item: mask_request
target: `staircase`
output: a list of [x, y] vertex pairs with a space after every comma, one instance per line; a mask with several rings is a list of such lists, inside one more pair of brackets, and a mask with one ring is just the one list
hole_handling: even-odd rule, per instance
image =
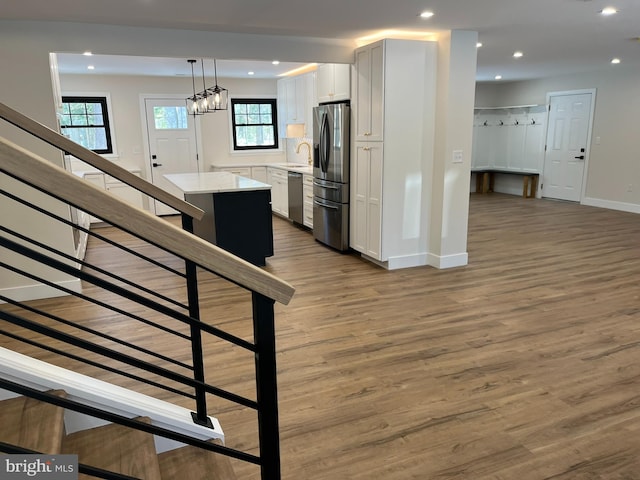
[[[172, 480], [180, 477], [191, 480], [233, 480], [237, 478], [227, 457], [191, 446], [183, 446], [157, 455], [153, 435], [116, 424], [109, 424], [65, 435], [64, 408], [26, 397], [21, 396], [0, 401], [0, 423], [2, 427], [0, 441], [35, 452], [46, 454], [77, 454], [79, 464], [144, 480]], [[137, 417], [136, 421], [147, 424], [152, 423], [148, 417]], [[63, 398], [67, 395], [61, 390], [47, 392]], [[81, 474], [80, 479], [92, 477]]]
[[[265, 271], [193, 235], [194, 221], [202, 219], [204, 212], [162, 190], [5, 105], [0, 102], [0, 118], [43, 141], [181, 212], [182, 229], [132, 206], [107, 191], [95, 187], [22, 146], [0, 137], [0, 201], [13, 211], [36, 213], [40, 231], [47, 231], [47, 225], [63, 225], [76, 235], [93, 237], [120, 250], [137, 266], [139, 261], [172, 288], [159, 292], [114, 270], [113, 265], [95, 265], [48, 242], [46, 237], [29, 230], [17, 215], [0, 225], [0, 273], [22, 276], [59, 291], [59, 295], [73, 295], [87, 310], [135, 325], [137, 334], [120, 337], [118, 329], [110, 329], [111, 321], [86, 322], [47, 310], [47, 302], [33, 303], [0, 292], [0, 334], [58, 357], [122, 376], [131, 381], [189, 399], [191, 408], [184, 408], [102, 382], [97, 377], [79, 378], [79, 374], [48, 364], [41, 366], [35, 358], [19, 359], [19, 353], [0, 348], [0, 393], [13, 392], [0, 403], [0, 453], [79, 454], [80, 472], [93, 477], [113, 479], [199, 479], [235, 479], [229, 458], [259, 466], [261, 480], [281, 479], [277, 394], [274, 303], [288, 304], [295, 288]], [[251, 299], [252, 340], [232, 334], [200, 318], [198, 275], [206, 274], [241, 288]], [[204, 366], [206, 340], [212, 338], [253, 354], [255, 391], [245, 397], [208, 382]], [[223, 433], [216, 419], [209, 416], [207, 400], [211, 395], [255, 411], [259, 450], [258, 455], [222, 445]], [[72, 220], [74, 210], [95, 216], [124, 234], [135, 237], [138, 249], [126, 247]], [[189, 353], [174, 359], [160, 349], [167, 342], [187, 342]], [[83, 286], [77, 291], [47, 277], [52, 269]], [[76, 414], [95, 420], [91, 426], [79, 426], [68, 418]], [[167, 335], [155, 344], [135, 341]], [[36, 191], [38, 196], [19, 194]], [[56, 381], [51, 374], [58, 370]]]

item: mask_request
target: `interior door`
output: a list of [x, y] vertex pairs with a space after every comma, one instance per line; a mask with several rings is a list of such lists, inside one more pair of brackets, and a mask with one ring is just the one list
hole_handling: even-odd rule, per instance
[[581, 199], [587, 152], [587, 143], [590, 125], [592, 94], [587, 93], [550, 96], [550, 107], [547, 138], [547, 147], [545, 157], [542, 185], [542, 193], [543, 197], [572, 201], [580, 201]]
[[[188, 115], [184, 99], [169, 99], [145, 98], [145, 105], [150, 159], [149, 170], [151, 174], [151, 180], [153, 184], [183, 199], [183, 193], [176, 187], [164, 178], [164, 174], [199, 172], [194, 115]], [[155, 200], [152, 205], [156, 215], [164, 215], [175, 214], [179, 212]]]

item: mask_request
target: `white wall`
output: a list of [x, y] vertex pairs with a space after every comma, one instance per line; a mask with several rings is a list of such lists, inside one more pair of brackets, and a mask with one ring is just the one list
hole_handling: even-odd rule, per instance
[[[28, 32], [18, 29], [8, 36], [0, 21], [0, 101], [19, 110], [23, 113], [50, 127], [55, 127], [56, 122], [50, 72], [48, 50], [41, 47], [41, 41], [31, 38]], [[10, 200], [0, 195], [0, 224], [29, 237], [38, 239], [49, 246], [70, 255], [74, 254], [73, 236], [71, 228]], [[57, 295], [56, 290], [43, 286], [40, 282], [0, 269], [0, 290], [9, 297], [18, 300]], [[5, 122], [0, 120], [0, 136], [18, 144], [62, 167], [64, 158], [60, 152]], [[27, 270], [36, 275], [43, 275], [54, 283], [75, 289], [79, 289], [79, 282], [70, 277], [40, 266], [36, 266], [1, 247], [0, 260], [18, 268], [28, 266]], [[51, 199], [0, 173], [0, 187], [35, 204], [51, 206]], [[53, 210], [63, 218], [70, 219], [69, 208], [58, 204]]]
[[[625, 66], [621, 64], [602, 70], [581, 74], [502, 84], [478, 84], [476, 91], [476, 106], [491, 106], [529, 104], [545, 104], [547, 92], [596, 88], [595, 114], [593, 126], [592, 139], [588, 154], [589, 158], [585, 199], [582, 203], [640, 213], [640, 135], [638, 135], [638, 114], [640, 110], [640, 68]], [[632, 192], [627, 191], [630, 184]]]
[[[117, 142], [118, 158], [113, 161], [127, 167], [138, 168], [144, 173], [148, 162], [144, 157], [144, 137], [140, 108], [140, 95], [176, 94], [186, 98], [192, 90], [191, 78], [110, 75], [60, 75], [62, 94], [73, 92], [88, 93], [108, 93], [111, 100], [113, 118], [112, 127]], [[200, 154], [202, 170], [207, 171], [211, 169], [211, 165], [235, 165], [253, 163], [275, 163], [284, 162], [284, 150], [272, 153], [246, 154], [232, 153], [232, 140], [230, 134], [230, 121], [229, 112], [223, 111], [196, 117], [200, 124], [202, 150]], [[252, 96], [276, 98], [276, 80], [264, 79], [229, 79], [219, 78], [218, 83], [229, 90], [231, 96]], [[206, 79], [206, 85], [213, 84], [213, 79]]]

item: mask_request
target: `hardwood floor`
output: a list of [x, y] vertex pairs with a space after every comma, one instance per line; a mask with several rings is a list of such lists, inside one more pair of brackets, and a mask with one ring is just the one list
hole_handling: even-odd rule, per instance
[[[297, 291], [289, 306], [276, 305], [280, 418], [283, 480], [386, 479], [536, 480], [541, 479], [640, 479], [640, 224], [638, 215], [559, 202], [494, 194], [470, 196], [469, 266], [441, 271], [428, 267], [387, 272], [351, 254], [339, 254], [314, 241], [309, 233], [275, 217], [275, 252], [266, 269], [294, 285]], [[122, 316], [107, 315], [74, 299], [65, 298], [36, 302], [89, 325], [101, 327], [185, 361], [189, 346], [162, 333], [152, 333]], [[201, 287], [203, 320], [250, 339], [250, 298], [238, 288], [204, 275]], [[207, 377], [212, 383], [253, 397], [251, 356], [207, 339]], [[220, 419], [230, 446], [256, 452], [254, 413], [211, 398], [210, 413]], [[115, 265], [158, 290], [175, 292], [177, 283], [93, 242], [88, 259]], [[59, 358], [56, 363], [188, 406], [191, 400]], [[52, 355], [2, 336], [1, 345], [52, 361]], [[258, 480], [257, 468], [233, 461], [238, 478]]]

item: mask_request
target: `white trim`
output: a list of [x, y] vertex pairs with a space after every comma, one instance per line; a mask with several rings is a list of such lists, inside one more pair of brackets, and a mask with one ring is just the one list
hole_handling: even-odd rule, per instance
[[640, 205], [631, 203], [622, 202], [607, 200], [599, 199], [591, 197], [586, 197], [581, 203], [586, 206], [590, 206], [608, 209], [640, 214]]
[[381, 261], [361, 253], [360, 256], [364, 259], [379, 266], [388, 270], [391, 270], [424, 266], [431, 266], [440, 269], [445, 269], [458, 267], [468, 265], [468, 253], [464, 253], [442, 256], [430, 253], [425, 253], [403, 256], [391, 257], [386, 261]]
[[[37, 284], [1, 289], [0, 291], [3, 295], [16, 301], [22, 302], [26, 301], [49, 298], [60, 297], [70, 295], [58, 289], [41, 283]], [[81, 294], [82, 290], [80, 279], [73, 279], [55, 282], [55, 284]], [[5, 303], [0, 301], [0, 304]]]
[[427, 256], [427, 264], [436, 268], [441, 269], [445, 269], [459, 267], [468, 265], [468, 252], [456, 254], [441, 256], [435, 254], [429, 253]]
[[[0, 374], [4, 379], [40, 390], [61, 389], [65, 391], [68, 399], [130, 418], [141, 416], [150, 417], [153, 425], [204, 440], [215, 438], [224, 441], [224, 434], [218, 420], [212, 417], [213, 430], [193, 423], [190, 410], [105, 382], [55, 366], [4, 348], [0, 347]], [[68, 410], [65, 413], [65, 429], [67, 434], [93, 427], [105, 422]], [[158, 453], [182, 446], [180, 443], [161, 438], [155, 440]]]
[[388, 270], [393, 270], [397, 269], [408, 268], [427, 265], [427, 253], [422, 253], [420, 254], [407, 255], [405, 256], [389, 257], [387, 262], [387, 266]]
[[[591, 94], [590, 115], [586, 141], [584, 166], [580, 197], [580, 203], [583, 203], [585, 199], [590, 156], [596, 99], [597, 88], [583, 89], [564, 91], [547, 92], [547, 106], [550, 106], [551, 97], [588, 94]], [[543, 161], [541, 178], [538, 185], [538, 190], [543, 197], [542, 186], [544, 182], [544, 173], [547, 156], [545, 148], [545, 153]], [[545, 145], [548, 136], [549, 124], [549, 117], [550, 113], [547, 107], [547, 114], [546, 125], [547, 131], [545, 135]]]

